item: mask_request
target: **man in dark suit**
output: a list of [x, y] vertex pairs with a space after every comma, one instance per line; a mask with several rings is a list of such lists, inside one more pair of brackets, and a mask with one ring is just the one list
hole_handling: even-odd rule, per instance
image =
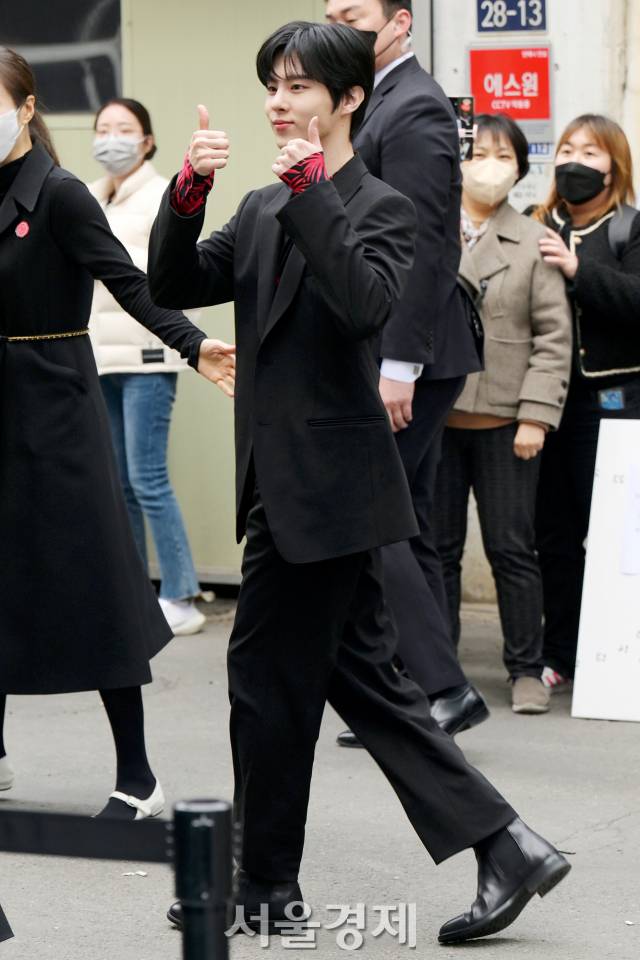
[[[389, 415], [406, 472], [419, 525], [419, 534], [408, 542], [383, 549], [386, 596], [397, 623], [399, 639], [398, 656], [431, 699], [433, 717], [452, 735], [479, 723], [489, 715], [485, 702], [461, 670], [452, 639], [443, 577], [432, 528], [436, 476], [445, 421], [469, 374], [482, 369], [478, 349], [466, 316], [457, 282], [460, 253], [461, 182], [458, 129], [451, 104], [438, 84], [420, 66], [411, 49], [411, 0], [327, 0], [326, 15], [331, 23], [345, 22], [357, 29], [377, 33], [375, 90], [353, 144], [373, 174], [411, 199], [419, 216], [415, 263], [402, 297], [394, 306], [381, 337], [380, 392]], [[337, 738], [341, 746], [361, 745], [350, 730]]]
[[[209, 130], [206, 109], [200, 108], [201, 128], [194, 135], [186, 164], [165, 195], [151, 236], [149, 274], [152, 295], [158, 304], [205, 305], [235, 300], [237, 349], [236, 434], [238, 537], [247, 536], [242, 581], [228, 658], [236, 810], [241, 825], [242, 847], [238, 903], [252, 917], [266, 904], [272, 926], [283, 920], [285, 907], [303, 898], [298, 883], [315, 746], [326, 701], [351, 725], [388, 777], [420, 838], [436, 861], [474, 845], [480, 860], [481, 906], [445, 925], [439, 935], [444, 942], [480, 936], [511, 923], [533, 893], [560, 880], [569, 867], [557, 851], [522, 824], [513, 810], [430, 718], [425, 693], [391, 665], [396, 638], [384, 608], [379, 547], [417, 533], [408, 486], [378, 388], [376, 340], [411, 270], [416, 223], [412, 203], [372, 176], [351, 148], [350, 131], [360, 123], [373, 82], [373, 54], [366, 37], [348, 28], [293, 23], [268, 38], [258, 55], [258, 73], [267, 90], [266, 109], [280, 152], [273, 169], [284, 183], [249, 193], [225, 228], [198, 244], [212, 172], [227, 165], [229, 144], [224, 133]], [[180, 924], [183, 913], [174, 906], [169, 917]]]

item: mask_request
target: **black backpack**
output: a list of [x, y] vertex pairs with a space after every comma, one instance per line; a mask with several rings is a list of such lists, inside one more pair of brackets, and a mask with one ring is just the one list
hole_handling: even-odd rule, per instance
[[635, 207], [624, 203], [617, 211], [609, 222], [608, 233], [609, 245], [616, 259], [620, 260], [624, 254], [624, 250], [629, 241], [630, 236], [635, 219], [639, 212]]

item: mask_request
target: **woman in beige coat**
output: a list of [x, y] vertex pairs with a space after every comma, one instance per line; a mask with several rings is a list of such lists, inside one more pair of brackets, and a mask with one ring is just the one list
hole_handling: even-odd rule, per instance
[[[90, 329], [103, 394], [107, 403], [122, 485], [138, 549], [146, 565], [145, 516], [153, 536], [161, 574], [160, 603], [175, 636], [201, 631], [205, 618], [193, 601], [200, 591], [182, 515], [170, 482], [167, 463], [167, 446], [178, 373], [187, 369], [187, 362], [127, 314], [101, 282], [96, 282]], [[107, 216], [111, 229], [127, 249], [137, 267], [146, 272], [149, 235], [168, 181], [158, 173], [150, 161], [157, 149], [147, 109], [135, 99], [115, 99], [104, 105], [96, 116], [93, 153], [107, 175], [88, 186]]]
[[520, 128], [508, 117], [483, 115], [477, 118], [478, 129], [473, 158], [463, 165], [462, 254], [460, 273], [467, 288], [472, 288], [480, 308], [485, 329], [485, 372], [469, 376], [446, 427], [438, 483], [436, 524], [438, 545], [443, 564], [454, 639], [459, 639], [460, 573], [466, 535], [469, 492], [473, 489], [477, 503], [484, 546], [496, 583], [504, 641], [504, 662], [512, 683], [512, 707], [516, 713], [542, 713], [548, 711], [549, 695], [542, 683], [542, 595], [541, 578], [535, 551], [534, 523], [539, 461], [547, 432], [558, 428], [567, 393], [571, 363], [571, 321], [563, 280], [541, 258], [538, 242], [545, 232], [541, 225], [517, 212], [506, 199], [510, 190], [528, 171], [528, 144]]

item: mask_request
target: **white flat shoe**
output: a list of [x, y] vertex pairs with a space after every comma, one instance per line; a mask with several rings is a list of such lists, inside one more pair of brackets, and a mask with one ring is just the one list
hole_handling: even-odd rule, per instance
[[15, 775], [13, 770], [6, 756], [0, 758], [0, 791], [7, 791], [13, 786]]
[[151, 795], [147, 799], [142, 799], [116, 791], [110, 794], [110, 798], [119, 800], [136, 809], [136, 815], [134, 819], [137, 820], [158, 816], [163, 811], [165, 803], [165, 797], [160, 783], [156, 779], [156, 785]]

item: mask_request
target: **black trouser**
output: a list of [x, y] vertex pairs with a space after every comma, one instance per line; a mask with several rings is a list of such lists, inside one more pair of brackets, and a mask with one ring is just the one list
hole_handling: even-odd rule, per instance
[[567, 677], [574, 676], [585, 560], [585, 540], [587, 536], [600, 421], [605, 418], [626, 419], [640, 419], [640, 377], [624, 385], [626, 407], [620, 411], [605, 411], [599, 407], [597, 390], [588, 390], [581, 385], [571, 389], [563, 420], [558, 431], [548, 437], [542, 459], [536, 522], [537, 545], [543, 581], [545, 626], [543, 655], [545, 663]]
[[380, 552], [376, 550], [310, 564], [287, 564], [276, 550], [259, 498], [249, 514], [242, 583], [228, 655], [232, 744], [236, 785], [236, 811], [242, 826], [242, 867], [255, 876], [271, 882], [296, 879], [301, 861], [314, 752], [325, 704], [327, 700], [364, 744], [394, 788], [422, 842], [436, 863], [474, 844], [508, 824], [516, 814], [488, 781], [467, 763], [457, 745], [430, 718], [428, 700], [420, 687], [392, 667], [397, 639], [382, 596]]
[[543, 603], [541, 577], [535, 550], [535, 507], [540, 458], [524, 461], [514, 455], [513, 446], [517, 425], [511, 424], [497, 429], [471, 430], [446, 428], [444, 436], [437, 488], [437, 546], [442, 560], [454, 641], [458, 642], [460, 634], [461, 564], [466, 539], [469, 495], [472, 488], [476, 498], [484, 548], [495, 579], [504, 641], [503, 660], [510, 677], [529, 676], [539, 677], [542, 670]]
[[436, 481], [442, 435], [448, 414], [464, 386], [465, 377], [442, 380], [418, 380], [416, 384], [412, 425], [396, 434], [397, 445], [409, 483], [420, 532], [418, 536], [409, 541], [382, 548], [386, 599], [396, 621], [398, 632], [398, 654], [413, 678], [429, 696], [467, 682], [452, 643], [447, 600], [440, 559], [436, 548], [433, 527], [434, 514], [441, 508], [434, 502]]

